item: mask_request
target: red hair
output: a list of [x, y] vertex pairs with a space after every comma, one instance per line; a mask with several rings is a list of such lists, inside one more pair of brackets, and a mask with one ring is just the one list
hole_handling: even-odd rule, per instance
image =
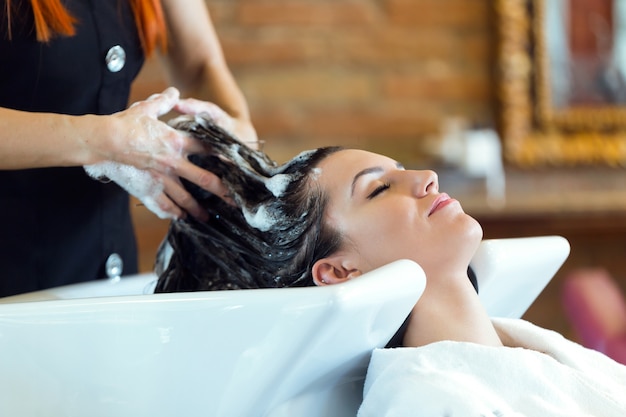
[[[150, 56], [157, 46], [164, 52], [167, 45], [166, 27], [160, 0], [129, 0], [132, 9], [142, 46], [146, 55]], [[61, 3], [61, 0], [30, 0], [33, 12], [37, 40], [41, 42], [47, 42], [56, 35], [71, 36], [75, 35], [75, 28], [76, 20]], [[5, 7], [8, 21], [9, 35], [10, 37], [11, 17], [11, 0], [6, 0]]]

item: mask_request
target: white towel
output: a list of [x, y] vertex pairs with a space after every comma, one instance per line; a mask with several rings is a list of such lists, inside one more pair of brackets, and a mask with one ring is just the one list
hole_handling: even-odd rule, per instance
[[490, 347], [472, 343], [443, 341], [416, 348], [378, 349], [373, 352], [364, 389], [364, 398], [358, 417], [410, 416], [465, 417], [482, 416], [507, 417], [514, 416], [559, 417], [595, 416], [602, 417], [626, 417], [626, 367], [595, 351], [590, 350], [566, 339], [555, 332], [540, 328], [526, 321], [515, 319], [493, 319], [494, 324], [506, 347]]

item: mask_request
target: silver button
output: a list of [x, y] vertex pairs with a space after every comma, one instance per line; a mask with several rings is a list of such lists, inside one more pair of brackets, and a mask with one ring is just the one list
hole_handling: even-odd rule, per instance
[[123, 263], [122, 259], [120, 255], [116, 253], [112, 253], [107, 259], [105, 265], [105, 271], [107, 275], [110, 279], [115, 279], [113, 280], [119, 279], [122, 274], [123, 270]]
[[118, 72], [123, 69], [126, 59], [126, 54], [124, 49], [119, 45], [115, 45], [109, 49], [105, 57], [105, 61], [110, 72]]

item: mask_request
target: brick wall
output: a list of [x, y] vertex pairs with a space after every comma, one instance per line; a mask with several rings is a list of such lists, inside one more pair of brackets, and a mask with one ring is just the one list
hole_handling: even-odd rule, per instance
[[[353, 146], [388, 154], [404, 161], [419, 157], [424, 138], [437, 132], [444, 116], [460, 115], [478, 124], [492, 124], [491, 53], [490, 13], [488, 0], [207, 0], [229, 64], [250, 104], [253, 120], [261, 138], [267, 140], [267, 151], [277, 159], [284, 159], [301, 150], [327, 144]], [[167, 85], [156, 60], [148, 63], [135, 87], [134, 98], [140, 98]]]

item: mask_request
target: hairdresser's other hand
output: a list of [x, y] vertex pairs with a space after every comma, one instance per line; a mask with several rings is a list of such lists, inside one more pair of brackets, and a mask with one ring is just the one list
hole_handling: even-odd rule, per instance
[[259, 149], [259, 141], [255, 130], [250, 120], [244, 116], [236, 117], [232, 116], [217, 105], [213, 103], [192, 98], [188, 98], [179, 100], [174, 109], [181, 113], [194, 115], [199, 114], [205, 114], [220, 127], [253, 149]]
[[111, 149], [104, 150], [105, 155], [103, 159], [126, 165], [130, 165], [150, 173], [151, 178], [159, 187], [149, 187], [155, 195], [150, 196], [162, 211], [175, 218], [182, 217], [187, 213], [203, 221], [207, 214], [198, 203], [185, 189], [181, 183], [180, 178], [185, 178], [204, 189], [224, 198], [227, 193], [221, 181], [216, 175], [197, 166], [188, 160], [188, 155], [201, 152], [203, 148], [199, 142], [172, 128], [157, 118], [172, 110], [179, 100], [179, 91], [174, 88], [168, 88], [160, 94], [156, 94], [143, 101], [136, 102], [127, 109], [111, 116], [116, 121], [112, 135], [114, 143]]

